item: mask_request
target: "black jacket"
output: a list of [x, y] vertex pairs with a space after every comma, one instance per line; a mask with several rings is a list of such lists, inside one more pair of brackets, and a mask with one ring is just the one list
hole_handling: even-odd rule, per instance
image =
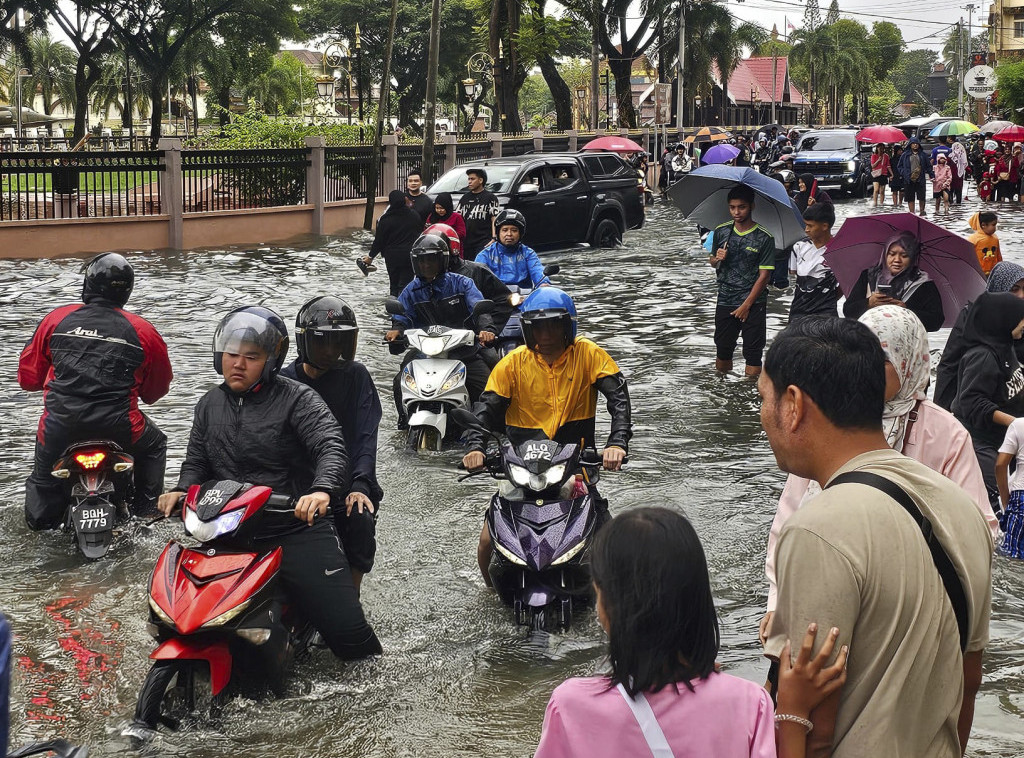
[[280, 370], [281, 375], [295, 380], [314, 389], [325, 402], [341, 426], [345, 448], [351, 464], [349, 474], [342, 488], [343, 493], [357, 491], [366, 495], [377, 505], [384, 493], [377, 480], [376, 469], [378, 430], [382, 415], [382, 408], [378, 393], [366, 367], [357, 361], [349, 361], [315, 379], [307, 375], [297, 360]]
[[[970, 345], [964, 334], [970, 303], [961, 310], [945, 344], [936, 372], [933, 401], [941, 407], [952, 412], [953, 402], [957, 394], [959, 366]], [[1013, 345], [1018, 361], [1024, 365], [1024, 340], [1019, 340]]]
[[423, 231], [424, 226], [423, 221], [418, 213], [410, 207], [404, 207], [397, 208], [389, 208], [378, 220], [374, 239], [369, 254], [371, 258], [382, 253], [386, 260], [390, 261], [403, 256], [407, 259], [413, 244]]
[[1024, 374], [1015, 359], [1009, 363], [1002, 361], [996, 352], [985, 346], [973, 346], [965, 352], [959, 362], [957, 390], [952, 406], [952, 411], [970, 433], [974, 442], [998, 448], [1002, 443], [1007, 429], [991, 419], [996, 411], [1002, 411], [1013, 416], [1024, 415]]
[[[296, 497], [316, 491], [327, 492], [334, 499], [341, 495], [347, 472], [348, 462], [341, 429], [328, 407], [314, 390], [294, 380], [278, 376], [268, 383], [244, 394], [235, 394], [224, 383], [208, 391], [197, 404], [186, 454], [175, 489], [180, 491], [212, 479], [238, 481], [271, 487], [276, 492]], [[295, 528], [302, 528], [305, 524], [295, 519]]]
[[[941, 295], [934, 282], [929, 281], [920, 285], [913, 293], [906, 302], [907, 307], [920, 319], [928, 332], [934, 332], [941, 328], [945, 319]], [[855, 319], [859, 318], [868, 308], [868, 273], [870, 269], [865, 269], [844, 302], [843, 312], [845, 317]]]
[[500, 333], [511, 314], [512, 308], [509, 302], [510, 291], [507, 285], [499, 279], [489, 267], [475, 262], [456, 259], [449, 267], [450, 272], [462, 275], [471, 279], [480, 291], [484, 298], [491, 300], [495, 303], [495, 309], [491, 316], [494, 323], [495, 333]]

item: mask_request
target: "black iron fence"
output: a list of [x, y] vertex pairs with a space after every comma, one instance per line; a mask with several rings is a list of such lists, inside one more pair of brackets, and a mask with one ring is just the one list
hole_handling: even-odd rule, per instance
[[492, 157], [492, 151], [491, 142], [486, 140], [472, 140], [474, 141], [458, 142], [456, 150], [456, 165], [461, 165], [468, 162], [476, 161], [486, 159]]
[[50, 152], [0, 153], [0, 221], [83, 217], [159, 215], [162, 211], [159, 173], [165, 170], [160, 151], [140, 152], [100, 152], [57, 154]]
[[182, 152], [183, 198], [185, 212], [195, 212], [296, 205], [306, 204], [306, 169], [310, 164], [308, 149], [293, 149], [223, 150], [188, 150]]
[[[344, 200], [365, 198], [370, 181], [372, 162], [372, 146], [360, 146], [325, 147], [325, 201], [330, 202]], [[382, 156], [378, 170], [376, 196], [383, 196], [385, 183], [384, 161]]]

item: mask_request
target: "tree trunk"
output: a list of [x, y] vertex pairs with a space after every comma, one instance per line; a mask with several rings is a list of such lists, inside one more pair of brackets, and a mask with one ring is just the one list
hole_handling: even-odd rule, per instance
[[[166, 79], [162, 76], [157, 76], [151, 71], [148, 72], [151, 78], [150, 83], [150, 97], [152, 109], [150, 117], [150, 135], [151, 147], [155, 149], [161, 136], [162, 100], [166, 84]], [[170, 109], [170, 102], [168, 106]]]
[[231, 102], [230, 85], [225, 85], [217, 92], [217, 102], [221, 109], [219, 113], [219, 125], [223, 127], [230, 123], [230, 108]]
[[569, 130], [573, 128], [572, 93], [558, 71], [557, 65], [551, 55], [538, 55], [537, 61], [552, 96], [556, 113], [556, 129], [561, 130]]
[[609, 57], [608, 62], [609, 67], [615, 80], [615, 90], [618, 113], [617, 121], [620, 127], [637, 128], [637, 114], [633, 104], [631, 81], [632, 60], [628, 59]]
[[436, 98], [440, 37], [440, 16], [441, 0], [432, 0], [429, 43], [428, 52], [427, 90], [424, 102], [425, 106], [425, 118], [421, 159], [422, 180], [427, 185], [432, 183], [434, 175], [433, 155], [434, 140], [436, 129], [435, 124]]
[[372, 228], [381, 158], [384, 120], [387, 112], [391, 77], [391, 67], [398, 10], [398, 0], [391, 0], [391, 9], [384, 64], [381, 80], [380, 95], [375, 125], [371, 164], [367, 183], [366, 204], [364, 215], [364, 229], [368, 230]]
[[86, 128], [86, 120], [88, 112], [89, 83], [86, 71], [86, 65], [84, 57], [79, 57], [76, 67], [75, 78], [75, 98], [73, 139], [76, 144], [85, 136]]

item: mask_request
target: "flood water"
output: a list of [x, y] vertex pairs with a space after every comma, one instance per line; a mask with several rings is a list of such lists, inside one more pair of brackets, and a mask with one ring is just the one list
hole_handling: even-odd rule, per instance
[[[459, 450], [418, 457], [404, 448], [405, 434], [396, 431], [389, 387], [398, 363], [379, 342], [387, 323], [382, 306], [387, 280], [383, 271], [364, 279], [352, 262], [371, 239], [361, 232], [345, 238], [311, 241], [305, 246], [136, 254], [137, 288], [129, 307], [152, 321], [167, 340], [176, 376], [169, 395], [148, 411], [169, 436], [168, 482], [176, 480], [196, 400], [219, 380], [211, 365], [210, 345], [215, 321], [234, 306], [257, 303], [272, 307], [291, 323], [300, 304], [315, 294], [337, 294], [354, 304], [361, 324], [360, 354], [381, 391], [385, 414], [380, 437], [379, 477], [387, 494], [379, 516], [377, 565], [363, 583], [363, 603], [386, 651], [378, 660], [343, 665], [323, 650], [298, 666], [284, 699], [233, 699], [217, 724], [202, 722], [160, 738], [142, 753], [163, 756], [530, 756], [538, 740], [545, 706], [552, 689], [566, 677], [592, 674], [601, 663], [604, 638], [593, 614], [583, 615], [565, 635], [528, 635], [512, 623], [511, 613], [483, 588], [474, 559], [477, 539], [492, 485], [488, 481], [456, 482]], [[759, 424], [757, 390], [749, 381], [714, 374], [712, 334], [716, 287], [693, 227], [670, 205], [650, 208], [647, 226], [614, 251], [578, 249], [541, 255], [562, 267], [557, 281], [577, 298], [581, 329], [616, 357], [630, 384], [636, 426], [630, 463], [622, 473], [604, 476], [602, 487], [614, 513], [645, 504], [678, 508], [693, 521], [706, 548], [722, 631], [721, 664], [731, 673], [762, 682], [767, 668], [755, 636], [767, 593], [762, 569], [767, 536], [783, 481]], [[11, 745], [59, 735], [91, 747], [94, 755], [125, 755], [129, 748], [119, 734], [132, 715], [153, 644], [146, 632], [148, 574], [165, 542], [181, 533], [180, 521], [126, 534], [105, 560], [87, 564], [76, 555], [67, 534], [28, 532], [22, 517], [23, 480], [28, 472], [41, 397], [20, 391], [14, 379], [18, 353], [44, 313], [81, 293], [81, 259], [0, 262], [0, 329], [0, 433], [6, 444], [0, 467], [0, 605], [16, 630]], [[996, 558], [991, 637], [969, 754], [980, 756], [1024, 756], [1024, 564]], [[1018, 205], [1000, 218], [1003, 256], [1023, 263], [1024, 222]], [[791, 297], [771, 294], [769, 336], [784, 325]], [[963, 233], [977, 205], [973, 197], [944, 224]], [[871, 213], [866, 201], [846, 201], [836, 207], [841, 216]], [[608, 417], [599, 405], [599, 440]], [[932, 337], [936, 353], [945, 341], [944, 332]]]

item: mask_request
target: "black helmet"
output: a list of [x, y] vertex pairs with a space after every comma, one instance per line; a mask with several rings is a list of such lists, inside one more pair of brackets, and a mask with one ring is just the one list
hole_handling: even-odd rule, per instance
[[250, 343], [266, 353], [268, 357], [259, 382], [265, 383], [274, 377], [282, 367], [288, 353], [289, 337], [286, 325], [279, 315], [267, 308], [260, 306], [245, 306], [233, 310], [220, 321], [215, 332], [213, 342], [214, 366], [218, 374], [222, 373], [223, 353], [241, 353], [243, 343]]
[[319, 296], [305, 303], [296, 315], [295, 334], [299, 361], [324, 371], [332, 369], [355, 357], [358, 329], [354, 311], [343, 299], [330, 296]]
[[82, 300], [87, 303], [97, 299], [106, 300], [120, 306], [124, 306], [130, 297], [134, 284], [134, 274], [132, 266], [123, 256], [115, 253], [103, 253], [90, 260], [86, 266], [83, 287]]
[[781, 154], [785, 155], [789, 155], [794, 153], [794, 148], [789, 145], [786, 146], [781, 149]]
[[451, 248], [446, 237], [436, 234], [422, 234], [414, 243], [410, 252], [411, 262], [414, 274], [420, 279], [424, 279], [420, 269], [420, 263], [436, 255], [439, 263], [438, 276], [442, 275], [447, 272]]
[[516, 226], [519, 231], [521, 240], [525, 236], [526, 230], [526, 222], [525, 217], [520, 211], [513, 209], [503, 209], [497, 216], [495, 220], [495, 230], [499, 231], [503, 226], [510, 225]]

